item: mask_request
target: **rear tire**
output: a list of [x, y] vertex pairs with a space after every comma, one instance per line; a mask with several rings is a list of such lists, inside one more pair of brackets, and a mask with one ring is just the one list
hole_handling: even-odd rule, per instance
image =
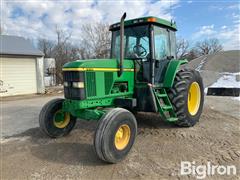
[[[45, 104], [42, 109], [39, 116], [39, 123], [41, 131], [50, 137], [54, 138], [64, 136], [70, 133], [70, 132], [74, 127], [76, 123], [76, 118], [69, 114], [71, 113], [65, 113], [61, 111], [62, 107], [62, 102], [63, 104], [64, 99], [58, 98], [59, 99], [54, 99]], [[56, 121], [56, 117], [58, 116], [62, 116], [64, 120]]]
[[131, 149], [134, 143], [137, 132], [137, 123], [135, 118], [132, 113], [125, 109], [121, 108], [116, 108], [112, 109], [103, 116], [99, 122], [94, 136], [94, 148], [97, 155], [100, 159], [106, 162], [111, 163], [116, 163], [124, 159]]
[[177, 72], [173, 86], [169, 91], [168, 95], [173, 106], [173, 107], [178, 119], [178, 121], [176, 121], [176, 125], [183, 127], [190, 127], [195, 125], [199, 120], [200, 116], [202, 112], [204, 100], [204, 89], [202, 79], [199, 72], [194, 70], [188, 69], [183, 69], [178, 72]]

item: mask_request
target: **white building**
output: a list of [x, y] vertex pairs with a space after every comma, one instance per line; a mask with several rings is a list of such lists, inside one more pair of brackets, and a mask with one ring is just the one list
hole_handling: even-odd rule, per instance
[[31, 42], [21, 37], [14, 36], [0, 35], [0, 96], [7, 96], [27, 94], [44, 93], [45, 90], [44, 83], [43, 58], [44, 54], [40, 51], [34, 48]]

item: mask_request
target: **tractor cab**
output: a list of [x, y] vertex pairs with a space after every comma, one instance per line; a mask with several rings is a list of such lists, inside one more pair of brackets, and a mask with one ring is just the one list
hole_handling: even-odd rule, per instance
[[[125, 21], [124, 24], [124, 37], [123, 41], [124, 47], [124, 59], [133, 60], [135, 65], [136, 71], [136, 82], [145, 82], [155, 84], [159, 84], [163, 83], [163, 75], [170, 60], [176, 58], [176, 37], [175, 39], [176, 24], [164, 20], [159, 18], [153, 17], [146, 17]], [[120, 34], [120, 23], [110, 25], [110, 29], [112, 32], [111, 58], [120, 59], [120, 43], [121, 39]]]

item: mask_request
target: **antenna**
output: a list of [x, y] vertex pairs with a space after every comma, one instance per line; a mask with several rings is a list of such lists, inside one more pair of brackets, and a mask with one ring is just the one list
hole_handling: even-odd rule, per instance
[[173, 18], [173, 11], [172, 4], [172, 0], [168, 1], [170, 2], [170, 11], [171, 21], [171, 25], [175, 24], [175, 22]]
[[170, 0], [170, 10], [171, 20], [172, 18], [172, 0]]

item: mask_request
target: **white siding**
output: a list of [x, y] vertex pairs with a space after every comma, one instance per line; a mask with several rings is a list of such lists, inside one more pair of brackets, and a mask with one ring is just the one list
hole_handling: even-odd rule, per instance
[[0, 57], [0, 96], [7, 96], [25, 94], [37, 93], [37, 86], [36, 67], [36, 59], [32, 58], [12, 58]]

